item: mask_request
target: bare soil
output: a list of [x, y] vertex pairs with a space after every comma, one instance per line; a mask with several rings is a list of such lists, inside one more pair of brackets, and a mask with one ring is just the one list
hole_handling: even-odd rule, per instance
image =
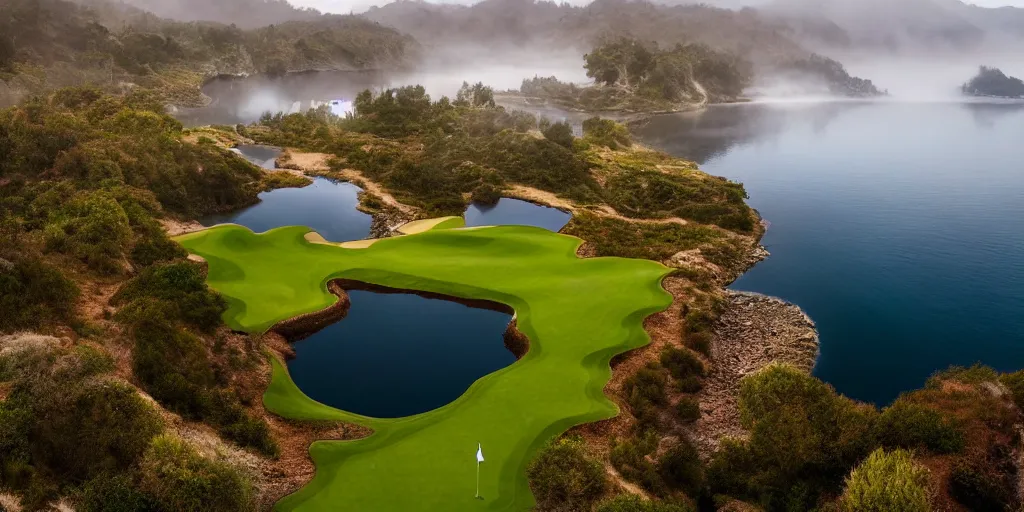
[[727, 291], [728, 307], [715, 326], [712, 344], [712, 366], [699, 397], [701, 417], [692, 429], [692, 440], [703, 457], [708, 458], [717, 448], [723, 436], [743, 438], [746, 434], [739, 421], [738, 397], [741, 379], [774, 362], [787, 363], [809, 373], [813, 367], [818, 355], [818, 336], [813, 321], [798, 307], [776, 298], [751, 293]]

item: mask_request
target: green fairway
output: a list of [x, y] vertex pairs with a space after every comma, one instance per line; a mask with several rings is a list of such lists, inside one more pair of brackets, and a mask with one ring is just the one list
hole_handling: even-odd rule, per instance
[[[310, 449], [317, 471], [311, 483], [277, 503], [276, 510], [426, 511], [529, 510], [534, 504], [524, 473], [531, 458], [544, 443], [572, 426], [615, 416], [617, 407], [603, 395], [611, 357], [649, 342], [642, 325], [644, 317], [668, 307], [672, 298], [659, 284], [671, 270], [653, 261], [612, 258], [579, 259], [575, 253], [580, 240], [533, 227], [510, 226], [462, 229], [436, 229], [412, 235], [383, 239], [365, 248], [349, 249], [306, 241], [307, 227], [286, 227], [256, 235], [242, 226], [226, 225], [178, 237], [180, 244], [209, 261], [209, 284], [230, 301], [225, 320], [233, 328], [255, 333], [265, 331], [280, 320], [326, 307], [336, 300], [325, 288], [331, 278], [346, 278], [379, 285], [503, 303], [515, 308], [519, 329], [531, 339], [528, 355], [512, 365], [477, 380], [459, 399], [439, 409], [403, 419], [373, 419], [342, 412], [310, 400], [293, 384], [284, 365], [274, 360], [273, 379], [263, 398], [268, 410], [290, 419], [343, 420], [371, 427], [375, 434], [357, 441], [317, 441]], [[486, 461], [481, 465], [480, 490], [483, 499], [475, 499], [477, 442], [481, 443]]]

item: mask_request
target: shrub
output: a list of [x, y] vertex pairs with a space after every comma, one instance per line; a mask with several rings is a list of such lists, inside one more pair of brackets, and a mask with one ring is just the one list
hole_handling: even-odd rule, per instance
[[[112, 298], [114, 304], [128, 304], [119, 314], [120, 319], [132, 323], [140, 321], [146, 314], [144, 310], [151, 307], [159, 308], [165, 321], [181, 321], [207, 331], [214, 329], [222, 323], [221, 316], [228, 306], [221, 296], [208, 288], [200, 266], [188, 261], [174, 263], [158, 265], [146, 269], [122, 287]], [[156, 305], [153, 300], [161, 302]]]
[[742, 379], [739, 399], [741, 422], [751, 433], [749, 441], [727, 445], [714, 456], [710, 471], [713, 492], [753, 498], [773, 507], [810, 508], [820, 494], [838, 485], [845, 474], [870, 451], [870, 430], [877, 413], [872, 407], [857, 404], [836, 394], [830, 386], [790, 366], [773, 364]]
[[1000, 377], [1000, 381], [1009, 389], [1014, 400], [1017, 406], [1023, 410], [1024, 410], [1024, 370], [1015, 373], [1007, 374]]
[[160, 510], [150, 497], [138, 489], [131, 476], [127, 474], [101, 474], [87, 483], [83, 488], [77, 508], [78, 512], [156, 512]]
[[683, 423], [691, 423], [696, 421], [701, 417], [701, 412], [697, 401], [689, 398], [682, 398], [676, 406], [676, 415]]
[[694, 375], [686, 377], [677, 382], [677, 389], [681, 392], [690, 394], [700, 392], [703, 388], [703, 384], [700, 378]]
[[671, 488], [681, 490], [692, 496], [696, 496], [702, 487], [704, 478], [703, 467], [696, 450], [687, 440], [681, 439], [679, 443], [664, 453], [658, 462], [658, 471], [665, 483]]
[[654, 501], [648, 500], [633, 494], [621, 494], [611, 499], [604, 502], [597, 507], [596, 512], [690, 512], [694, 509], [686, 505]]
[[928, 486], [928, 471], [914, 461], [910, 452], [900, 449], [887, 453], [882, 449], [878, 449], [869, 455], [867, 459], [851, 472], [846, 481], [846, 487], [840, 501], [842, 510], [846, 512], [929, 512], [931, 508]]
[[484, 183], [473, 190], [471, 198], [472, 202], [479, 204], [488, 206], [497, 204], [501, 198], [500, 191], [497, 187], [487, 183]]
[[86, 263], [91, 269], [104, 274], [119, 274], [123, 269], [122, 261], [132, 240], [132, 232], [127, 215], [121, 205], [108, 192], [81, 193], [76, 196], [57, 213], [56, 219], [45, 230], [47, 249], [71, 255]]
[[651, 363], [642, 368], [625, 380], [623, 384], [623, 390], [632, 412], [638, 421], [638, 430], [644, 431], [650, 428], [657, 428], [658, 424], [659, 407], [667, 405], [668, 399], [665, 391], [666, 379], [664, 370], [655, 363]]
[[184, 442], [169, 435], [163, 435], [154, 439], [147, 452], [141, 465], [141, 489], [153, 497], [162, 509], [186, 512], [199, 512], [208, 510], [229, 511], [243, 511], [252, 508], [253, 489], [249, 478], [237, 469], [226, 463], [205, 458]]
[[583, 128], [584, 138], [591, 143], [608, 147], [613, 150], [617, 150], [621, 147], [630, 147], [632, 144], [631, 136], [625, 126], [609, 119], [602, 119], [599, 117], [594, 117], [583, 121]]
[[1001, 512], [1012, 509], [1016, 492], [1012, 469], [1008, 471], [991, 464], [986, 458], [976, 455], [960, 457], [955, 461], [949, 477], [949, 492], [952, 497], [970, 510], [980, 512]]
[[5, 260], [0, 261], [0, 332], [9, 332], [24, 329], [33, 329], [52, 322], [70, 322], [74, 314], [74, 303], [79, 294], [78, 287], [58, 269], [37, 258], [29, 257], [21, 257], [12, 262]]
[[899, 400], [883, 411], [874, 425], [874, 435], [879, 445], [891, 448], [925, 448], [935, 453], [941, 454], [959, 452], [964, 448], [964, 435], [952, 419], [935, 410], [925, 406]]
[[985, 382], [997, 382], [1000, 377], [996, 371], [989, 367], [978, 364], [968, 367], [964, 367], [956, 366], [937, 372], [930, 377], [926, 385], [932, 388], [940, 386], [942, 381], [948, 380], [952, 380], [968, 384], [979, 384]]
[[705, 368], [703, 362], [688, 350], [672, 347], [668, 347], [662, 353], [660, 359], [661, 365], [667, 369], [670, 375], [677, 379], [683, 379], [692, 376], [705, 376]]
[[547, 140], [566, 148], [572, 148], [574, 137], [571, 125], [567, 121], [563, 121], [550, 124], [542, 128], [542, 133]]
[[609, 457], [611, 463], [625, 479], [638, 483], [646, 489], [657, 494], [664, 494], [666, 487], [656, 466], [647, 458], [657, 450], [659, 441], [658, 435], [653, 431], [648, 431], [641, 436], [629, 438], [623, 441], [617, 439], [613, 441]]
[[686, 346], [693, 350], [706, 356], [711, 358], [712, 343], [713, 335], [709, 332], [704, 331], [698, 332], [690, 333], [685, 336], [685, 342]]
[[544, 448], [531, 463], [527, 471], [530, 485], [538, 504], [538, 510], [549, 511], [565, 511], [588, 510], [596, 500], [602, 496], [607, 488], [607, 479], [604, 469], [600, 463], [587, 457], [581, 438], [564, 438], [555, 441]]

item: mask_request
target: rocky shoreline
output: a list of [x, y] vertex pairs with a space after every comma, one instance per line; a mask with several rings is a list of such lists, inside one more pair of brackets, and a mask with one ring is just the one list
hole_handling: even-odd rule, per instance
[[819, 351], [819, 339], [815, 324], [800, 307], [777, 298], [749, 292], [726, 291], [727, 308], [715, 325], [712, 343], [712, 356], [713, 366], [698, 397], [701, 415], [692, 432], [692, 439], [702, 456], [707, 458], [717, 449], [722, 437], [742, 438], [748, 434], [740, 424], [738, 400], [741, 379], [772, 363], [785, 363], [809, 373], [815, 364]]

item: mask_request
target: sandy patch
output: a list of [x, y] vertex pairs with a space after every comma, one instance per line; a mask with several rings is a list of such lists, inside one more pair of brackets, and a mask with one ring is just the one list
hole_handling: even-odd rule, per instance
[[328, 171], [330, 168], [327, 163], [331, 155], [320, 153], [308, 153], [293, 149], [285, 149], [275, 161], [275, 166], [280, 169], [289, 169], [298, 171], [315, 173]]
[[165, 218], [158, 220], [169, 236], [173, 237], [202, 230], [206, 227], [196, 221], [181, 221]]
[[511, 185], [503, 195], [509, 197], [569, 211], [570, 213], [574, 213], [577, 209], [576, 205], [570, 201], [559, 197], [553, 193], [521, 185]]
[[365, 177], [362, 172], [354, 169], [344, 169], [331, 175], [354, 183], [362, 188], [367, 192], [378, 197], [387, 205], [394, 208], [407, 215], [412, 215], [416, 213], [418, 209], [400, 202], [392, 195], [385, 190], [381, 185]]
[[344, 242], [337, 245], [343, 248], [350, 249], [363, 249], [368, 248], [378, 241], [380, 239], [367, 239], [363, 240], [360, 240]]
[[398, 227], [397, 231], [402, 234], [409, 235], [425, 232], [430, 230], [442, 223], [458, 217], [441, 217], [441, 218], [417, 220], [410, 222]]
[[21, 512], [22, 508], [20, 505], [20, 500], [15, 496], [11, 494], [5, 493], [0, 493], [0, 508], [5, 509], [10, 512]]

